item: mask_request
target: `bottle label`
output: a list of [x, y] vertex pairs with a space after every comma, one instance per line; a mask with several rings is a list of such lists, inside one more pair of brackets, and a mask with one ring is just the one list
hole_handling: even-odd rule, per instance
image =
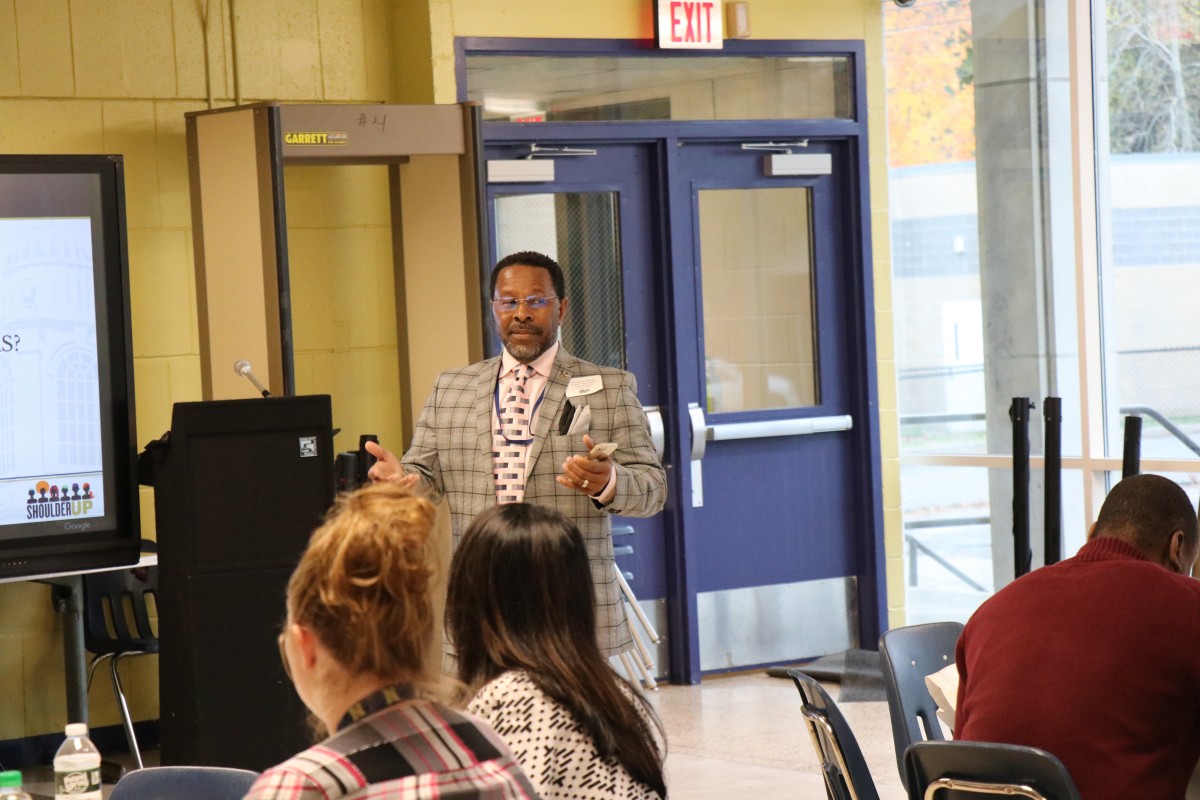
[[55, 772], [56, 795], [63, 796], [76, 796], [100, 792], [100, 769]]

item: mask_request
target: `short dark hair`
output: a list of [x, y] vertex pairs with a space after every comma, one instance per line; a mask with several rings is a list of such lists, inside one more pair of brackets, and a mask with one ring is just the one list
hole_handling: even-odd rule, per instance
[[1125, 540], [1145, 554], [1153, 553], [1166, 546], [1175, 531], [1183, 531], [1187, 547], [1194, 549], [1200, 536], [1196, 511], [1184, 490], [1176, 483], [1159, 475], [1142, 474], [1125, 478], [1114, 486], [1104, 501], [1096, 521], [1096, 536], [1113, 536]]
[[657, 721], [651, 708], [632, 687], [620, 688], [621, 678], [611, 669], [596, 643], [595, 596], [590, 560], [582, 535], [573, 522], [556, 509], [523, 503], [495, 505], [478, 516], [468, 527], [454, 551], [449, 573], [446, 615], [447, 629], [455, 646], [460, 679], [476, 687], [510, 670], [524, 670], [540, 690], [569, 710], [604, 759], [614, 758], [637, 780], [666, 796], [662, 773], [662, 755], [646, 720]]
[[501, 259], [492, 270], [490, 278], [489, 296], [494, 296], [498, 275], [504, 268], [512, 266], [526, 266], [543, 269], [549, 272], [556, 295], [561, 299], [566, 297], [565, 290], [565, 278], [561, 266], [553, 259], [541, 253], [533, 251], [523, 251], [510, 254]]

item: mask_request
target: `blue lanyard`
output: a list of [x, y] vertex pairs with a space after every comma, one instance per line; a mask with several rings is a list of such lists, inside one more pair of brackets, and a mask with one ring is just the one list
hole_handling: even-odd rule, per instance
[[[503, 438], [505, 443], [509, 445], [524, 446], [530, 445], [534, 440], [532, 436], [528, 439], [518, 440], [509, 439], [503, 432], [503, 426], [500, 422], [501, 417], [501, 413], [499, 401], [499, 377], [498, 377], [494, 394], [494, 402], [496, 417], [498, 425], [497, 433]], [[530, 424], [532, 429], [532, 423], [543, 400], [545, 395], [545, 386], [539, 395], [530, 412]]]

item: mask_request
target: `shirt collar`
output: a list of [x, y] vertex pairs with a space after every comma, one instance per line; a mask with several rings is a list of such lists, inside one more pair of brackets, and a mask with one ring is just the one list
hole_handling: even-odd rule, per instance
[[380, 710], [415, 697], [414, 688], [409, 684], [397, 684], [392, 686], [385, 687], [374, 692], [351, 706], [338, 723], [338, 731]]
[[1130, 558], [1145, 561], [1149, 561], [1144, 554], [1127, 542], [1114, 536], [1096, 536], [1089, 541], [1078, 551], [1076, 558], [1083, 561], [1104, 560], [1115, 558]]
[[[552, 366], [561, 345], [557, 340], [552, 346], [536, 359], [528, 364], [541, 376], [549, 376], [552, 370]], [[505, 349], [503, 348], [499, 376], [505, 376], [520, 362]]]

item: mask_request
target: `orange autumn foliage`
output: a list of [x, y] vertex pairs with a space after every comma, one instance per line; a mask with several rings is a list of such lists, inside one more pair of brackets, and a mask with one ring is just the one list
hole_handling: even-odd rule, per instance
[[914, 6], [904, 9], [886, 2], [884, 15], [885, 29], [886, 106], [888, 115], [889, 167], [898, 167], [973, 160], [975, 156], [974, 119], [974, 97], [971, 69], [971, 14], [968, 0], [922, 0]]

